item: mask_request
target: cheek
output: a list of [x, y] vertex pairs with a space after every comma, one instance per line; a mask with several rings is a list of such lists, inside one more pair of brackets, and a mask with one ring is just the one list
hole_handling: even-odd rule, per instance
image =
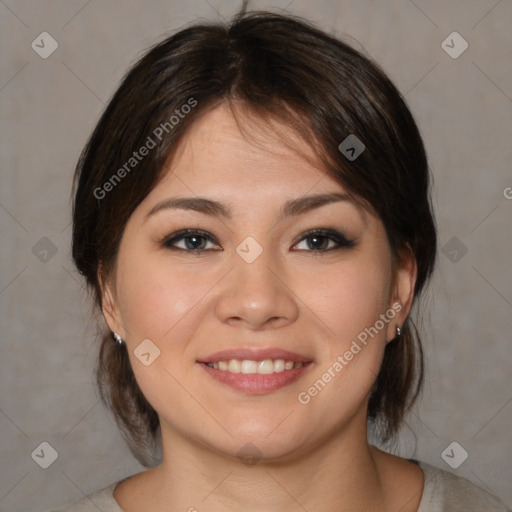
[[[119, 267], [118, 276], [122, 320], [128, 336], [126, 341], [133, 370], [138, 384], [146, 398], [157, 411], [168, 415], [168, 420], [172, 423], [179, 422], [179, 413], [186, 409], [192, 416], [202, 411], [190, 412], [190, 397], [180, 383], [186, 380], [188, 373], [195, 362], [194, 354], [189, 349], [190, 342], [197, 330], [197, 326], [205, 315], [206, 298], [214, 280], [191, 270], [187, 271], [184, 266], [170, 265], [164, 254], [148, 261], [148, 255], [133, 250]], [[150, 365], [146, 366], [138, 359], [136, 352], [141, 340], [150, 339], [159, 350], [158, 355]], [[173, 409], [169, 410], [169, 397], [172, 397]]]
[[130, 258], [126, 258], [119, 270], [119, 283], [123, 283], [118, 290], [121, 302], [121, 313], [124, 325], [127, 330], [134, 338], [162, 340], [166, 335], [170, 335], [186, 323], [181, 321], [194, 317], [198, 305], [211, 286], [205, 276], [192, 271], [188, 272], [182, 266], [178, 272], [175, 265], [169, 265], [165, 258], [153, 258], [149, 264], [147, 255], [133, 251]]
[[371, 257], [348, 260], [336, 270], [332, 268], [323, 275], [319, 273], [315, 276], [315, 286], [309, 288], [307, 296], [313, 303], [307, 304], [330, 329], [330, 342], [325, 344], [321, 363], [309, 382], [312, 387], [304, 390], [314, 402], [312, 409], [320, 411], [340, 421], [354, 413], [365, 401], [379, 371], [385, 346], [386, 328], [381, 328], [380, 315], [386, 311], [391, 276], [385, 258]]
[[390, 281], [390, 276], [382, 262], [373, 261], [369, 259], [360, 260], [354, 259], [341, 265], [337, 269], [333, 267], [328, 270], [311, 275], [304, 283], [302, 294], [305, 298], [308, 305], [329, 328], [333, 337], [337, 340], [338, 344], [343, 345], [355, 338], [364, 329], [374, 325], [380, 314], [386, 312]]

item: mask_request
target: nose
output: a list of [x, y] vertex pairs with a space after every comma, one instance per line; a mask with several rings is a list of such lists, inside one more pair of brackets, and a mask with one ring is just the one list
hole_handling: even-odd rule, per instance
[[233, 258], [234, 267], [222, 282], [222, 286], [216, 305], [217, 316], [221, 321], [234, 326], [242, 325], [251, 330], [282, 327], [295, 321], [299, 313], [298, 303], [285, 273], [271, 250], [263, 250], [259, 257], [250, 264], [235, 253]]

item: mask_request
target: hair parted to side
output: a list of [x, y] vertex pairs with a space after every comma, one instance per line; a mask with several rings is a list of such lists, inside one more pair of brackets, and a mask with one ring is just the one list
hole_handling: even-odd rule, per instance
[[[101, 281], [107, 279], [115, 265], [119, 244], [130, 215], [163, 176], [166, 163], [188, 128], [202, 115], [220, 103], [243, 109], [264, 120], [278, 120], [292, 128], [312, 147], [328, 173], [356, 199], [379, 216], [385, 226], [395, 264], [408, 254], [417, 260], [417, 278], [414, 291], [416, 304], [434, 268], [437, 244], [435, 223], [430, 200], [430, 179], [424, 146], [417, 127], [401, 95], [378, 66], [348, 45], [299, 18], [266, 12], [242, 12], [229, 24], [205, 22], [181, 30], [153, 47], [129, 70], [100, 119], [78, 161], [74, 184], [72, 256], [79, 272], [84, 276], [97, 306], [101, 308]], [[111, 410], [134, 456], [147, 468], [154, 463], [153, 452], [158, 446], [159, 420], [156, 412], [145, 398], [136, 382], [125, 346], [119, 347], [107, 331], [102, 338], [96, 375], [102, 399]], [[423, 357], [420, 338], [412, 319], [407, 318], [401, 337], [386, 346], [383, 363], [369, 401], [368, 416], [382, 441], [391, 440], [420, 392], [423, 380]], [[367, 147], [357, 159], [349, 161], [337, 147], [350, 134], [356, 135]], [[134, 166], [127, 166], [135, 151], [148, 144], [149, 136], [155, 145]], [[179, 121], [169, 127], [170, 117], [179, 115]], [[193, 99], [194, 108], [183, 109]], [[111, 180], [115, 173], [123, 179]]]

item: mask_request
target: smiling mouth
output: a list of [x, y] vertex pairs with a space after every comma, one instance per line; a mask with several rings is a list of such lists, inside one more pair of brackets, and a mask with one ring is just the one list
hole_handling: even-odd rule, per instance
[[223, 372], [249, 374], [259, 374], [266, 375], [285, 372], [304, 367], [312, 362], [297, 362], [290, 360], [278, 359], [248, 360], [231, 359], [215, 362], [202, 363], [209, 367]]
[[198, 358], [196, 362], [212, 379], [235, 390], [248, 394], [259, 395], [276, 391], [284, 387], [291, 385], [308, 373], [314, 365], [313, 359], [309, 356], [276, 347], [258, 348], [238, 347], [236, 348], [226, 349]]

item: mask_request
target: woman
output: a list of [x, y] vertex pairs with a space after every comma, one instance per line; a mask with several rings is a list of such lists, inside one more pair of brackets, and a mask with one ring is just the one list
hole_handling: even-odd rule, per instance
[[[109, 405], [134, 455], [149, 469], [108, 486], [64, 510], [141, 511], [300, 510], [317, 511], [348, 510], [417, 512], [506, 510], [496, 499], [466, 480], [426, 464], [385, 453], [368, 442], [368, 427], [385, 442], [393, 438], [421, 389], [423, 370], [421, 343], [410, 314], [433, 271], [436, 254], [436, 229], [429, 198], [429, 175], [423, 142], [404, 100], [382, 71], [364, 56], [302, 20], [268, 13], [241, 14], [228, 26], [201, 23], [181, 31], [152, 48], [127, 74], [88, 142], [77, 166], [72, 255], [109, 327], [101, 345], [97, 377], [103, 399]], [[150, 456], [161, 446], [162, 458], [157, 466]]]

